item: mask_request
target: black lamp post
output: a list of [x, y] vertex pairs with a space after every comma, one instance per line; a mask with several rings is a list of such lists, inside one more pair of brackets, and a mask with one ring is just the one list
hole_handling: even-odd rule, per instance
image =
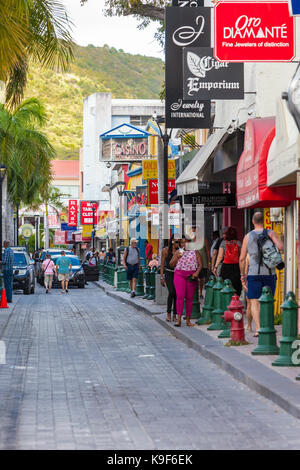
[[119, 237], [120, 245], [122, 245], [124, 241], [123, 237], [122, 239], [123, 232], [122, 221], [123, 203], [122, 197], [124, 193], [124, 189], [126, 185], [126, 183], [121, 181], [119, 181], [116, 183], [118, 194], [120, 197], [120, 209], [119, 226], [120, 224]]
[[7, 167], [3, 164], [1, 164], [0, 167], [0, 261], [2, 261], [2, 247], [3, 243], [2, 236], [2, 184], [6, 175], [7, 169]]
[[93, 252], [95, 248], [94, 239], [95, 241], [95, 220], [94, 216], [96, 211], [96, 207], [97, 201], [90, 201], [92, 207], [93, 215], [93, 242], [92, 247], [93, 245]]
[[[163, 166], [164, 170], [163, 189], [163, 201], [165, 205], [168, 205], [168, 148], [171, 135], [172, 131], [172, 129], [170, 130], [170, 134], [168, 134], [166, 126], [163, 133], [159, 123], [165, 123], [165, 117], [161, 116], [158, 116], [156, 112], [153, 115], [153, 119], [156, 123], [159, 129], [160, 135], [161, 140], [162, 138], [163, 146]], [[165, 247], [168, 243], [168, 239], [164, 239], [164, 245]]]

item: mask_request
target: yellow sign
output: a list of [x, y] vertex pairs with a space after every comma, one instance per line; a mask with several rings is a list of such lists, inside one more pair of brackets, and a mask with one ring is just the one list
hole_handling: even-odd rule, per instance
[[[151, 179], [157, 179], [158, 177], [157, 163], [157, 159], [151, 159], [147, 160], [143, 160], [142, 163], [142, 176], [144, 180]], [[175, 159], [169, 159], [168, 162], [168, 178], [171, 179], [175, 179]]]
[[92, 225], [82, 225], [82, 238], [90, 238], [92, 233], [93, 227]]
[[272, 230], [272, 224], [270, 216], [270, 209], [268, 208], [269, 209], [264, 209], [264, 228]]

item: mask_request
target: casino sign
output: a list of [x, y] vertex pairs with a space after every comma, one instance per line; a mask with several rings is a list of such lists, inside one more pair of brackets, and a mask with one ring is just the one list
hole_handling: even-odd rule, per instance
[[150, 134], [129, 124], [123, 124], [100, 135], [100, 161], [114, 161], [127, 163], [128, 162], [140, 161], [149, 157], [148, 146], [148, 137]]

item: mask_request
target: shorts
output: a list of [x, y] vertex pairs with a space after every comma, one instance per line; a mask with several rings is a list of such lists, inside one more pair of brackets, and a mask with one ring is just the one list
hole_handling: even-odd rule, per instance
[[248, 299], [259, 299], [262, 294], [262, 291], [263, 287], [268, 286], [271, 288], [273, 297], [275, 295], [276, 285], [277, 278], [276, 275], [248, 275], [247, 277], [248, 287], [248, 291], [247, 295]]
[[139, 264], [132, 265], [128, 264], [127, 265], [127, 280], [129, 281], [133, 279], [133, 278], [137, 279], [138, 278], [139, 268]]
[[58, 274], [58, 280], [61, 281], [69, 281], [69, 273], [60, 273], [62, 274]]

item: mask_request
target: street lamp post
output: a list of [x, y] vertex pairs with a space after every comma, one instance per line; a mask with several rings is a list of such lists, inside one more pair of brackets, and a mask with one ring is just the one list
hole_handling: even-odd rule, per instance
[[295, 73], [289, 85], [288, 92], [282, 93], [282, 98], [287, 100], [289, 110], [293, 117], [300, 132], [300, 63], [299, 63]]
[[95, 239], [95, 219], [94, 215], [95, 217], [96, 207], [97, 201], [91, 201], [92, 210], [93, 214], [93, 241], [92, 245], [93, 247], [93, 251], [94, 253], [95, 245], [94, 241]]
[[120, 224], [119, 236], [120, 246], [124, 242], [123, 235], [122, 214], [123, 212], [123, 200], [122, 198], [124, 193], [124, 189], [127, 183], [120, 181], [116, 183], [117, 187], [118, 194], [120, 198], [120, 209], [119, 226]]
[[2, 247], [3, 243], [2, 236], [2, 184], [6, 175], [7, 169], [7, 168], [5, 165], [1, 164], [0, 167], [0, 261], [2, 261]]
[[[162, 116], [158, 116], [156, 112], [153, 115], [153, 119], [156, 123], [159, 129], [160, 135], [163, 145], [163, 195], [161, 199], [164, 205], [163, 216], [163, 221], [162, 225], [163, 235], [162, 239], [165, 247], [168, 242], [168, 233], [166, 236], [166, 227], [168, 224], [166, 210], [168, 206], [168, 149], [170, 138], [172, 133], [172, 129], [170, 130], [170, 134], [168, 134], [166, 126], [163, 133], [159, 123], [165, 123], [165, 118]], [[162, 177], [158, 174], [159, 179]]]

